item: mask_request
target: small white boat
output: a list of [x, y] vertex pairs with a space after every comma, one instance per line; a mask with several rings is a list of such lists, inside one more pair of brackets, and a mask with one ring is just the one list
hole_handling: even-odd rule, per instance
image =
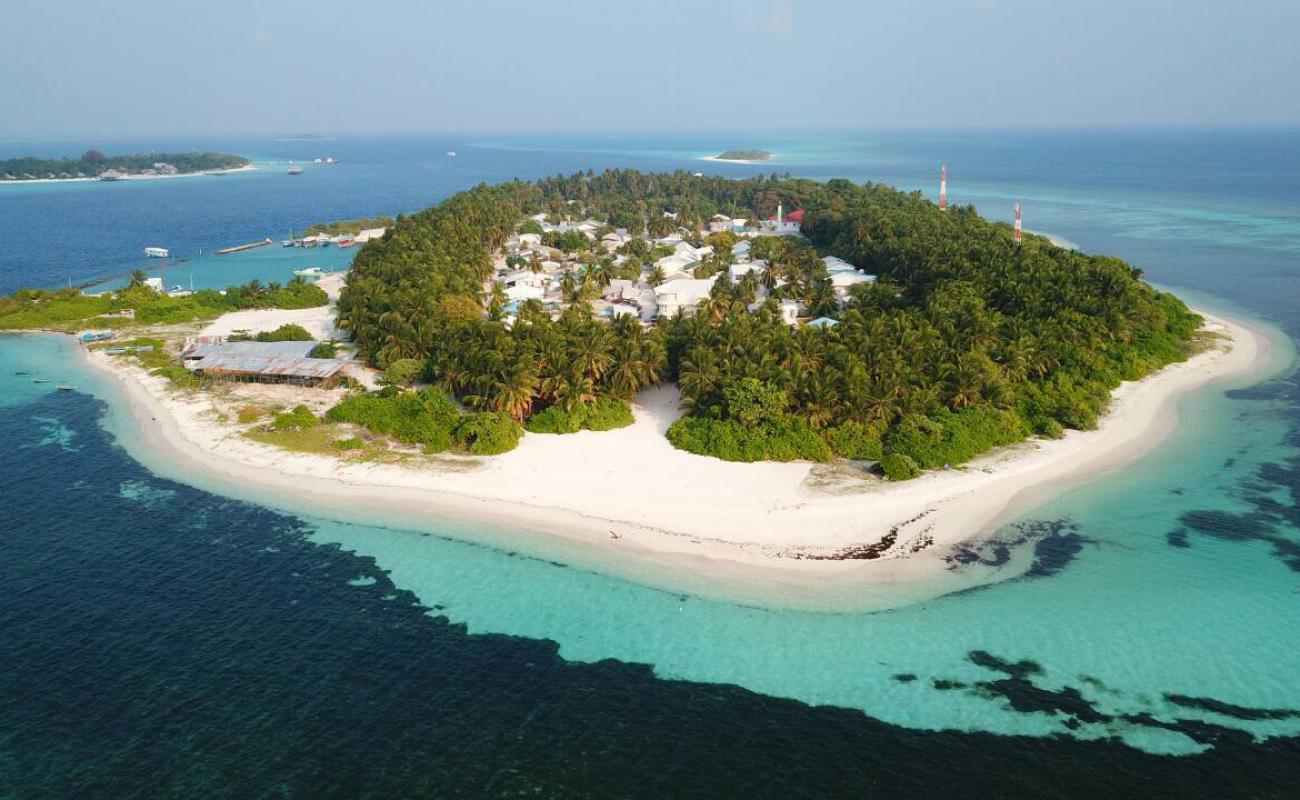
[[302, 167], [291, 163], [288, 169], [288, 175], [301, 175], [303, 171]]
[[146, 247], [144, 250], [145, 255], [152, 258], [166, 258], [170, 257], [169, 249], [158, 247]]
[[309, 267], [301, 269], [295, 270], [294, 269], [293, 274], [298, 277], [321, 277], [325, 273], [318, 267]]
[[457, 155], [456, 151], [447, 151], [446, 154], [447, 157], [456, 157]]

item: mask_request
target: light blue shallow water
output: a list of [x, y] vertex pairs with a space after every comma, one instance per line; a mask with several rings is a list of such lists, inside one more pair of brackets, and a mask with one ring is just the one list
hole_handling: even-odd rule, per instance
[[[470, 631], [555, 640], [564, 659], [593, 663], [609, 658], [650, 664], [658, 677], [729, 683], [770, 695], [851, 708], [902, 726], [1096, 738], [1113, 735], [1150, 752], [1189, 753], [1205, 747], [1186, 734], [1131, 720], [1146, 713], [1160, 720], [1194, 719], [1266, 736], [1300, 736], [1300, 715], [1226, 713], [1233, 709], [1300, 710], [1300, 616], [1296, 609], [1300, 561], [1287, 543], [1300, 544], [1294, 508], [1300, 484], [1300, 404], [1287, 362], [1298, 331], [1300, 204], [1288, 188], [1300, 161], [1300, 137], [1293, 133], [1175, 135], [1142, 133], [1127, 135], [880, 135], [809, 137], [640, 137], [488, 139], [459, 143], [456, 179], [552, 174], [578, 165], [702, 169], [737, 175], [778, 170], [819, 177], [875, 179], [930, 191], [940, 158], [953, 165], [953, 198], [1005, 219], [1015, 198], [1026, 200], [1028, 227], [1062, 235], [1087, 249], [1122, 255], [1208, 308], [1262, 317], [1280, 328], [1279, 377], [1257, 391], [1206, 390], [1180, 403], [1180, 427], [1170, 440], [1135, 464], [1043, 503], [998, 535], [1010, 552], [1002, 583], [877, 614], [821, 614], [743, 607], [669, 593], [598, 574], [442, 537], [455, 526], [422, 531], [309, 518], [312, 539], [372, 558], [396, 585]], [[1108, 720], [1032, 708], [1032, 702], [977, 686], [991, 675], [970, 656], [976, 650], [1040, 665], [1032, 686], [1050, 693], [1071, 690]], [[267, 279], [298, 255], [258, 250], [241, 260], [194, 263], [206, 282], [228, 274]], [[335, 204], [348, 189], [358, 192], [356, 204], [338, 216], [393, 211], [343, 169], [323, 178], [322, 196]], [[774, 163], [760, 167], [706, 164], [697, 157], [734, 146], [763, 146], [778, 153]], [[387, 142], [369, 165], [363, 143], [352, 143], [354, 162], [391, 182], [398, 146]], [[407, 143], [412, 163], [436, 163], [430, 143]], [[5, 370], [46, 346], [2, 349]], [[1227, 707], [1190, 707], [1166, 696], [1214, 699]], [[456, 187], [440, 183], [427, 191], [432, 200]], [[226, 238], [258, 234], [235, 225]], [[93, 381], [69, 376], [95, 392]], [[405, 203], [420, 191], [408, 186]]]

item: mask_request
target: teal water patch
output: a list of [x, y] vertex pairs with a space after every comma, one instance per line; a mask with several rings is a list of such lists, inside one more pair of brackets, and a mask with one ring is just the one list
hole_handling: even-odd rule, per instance
[[145, 481], [128, 481], [120, 484], [118, 494], [122, 499], [143, 503], [147, 505], [155, 505], [173, 500], [176, 496], [176, 492], [170, 489], [153, 485]]
[[76, 432], [66, 426], [57, 418], [38, 416], [33, 416], [32, 419], [43, 434], [42, 438], [34, 442], [18, 445], [23, 449], [55, 446], [67, 451], [74, 451], [78, 449], [74, 444]]
[[[863, 710], [871, 716], [908, 727], [1099, 739], [1113, 737], [1157, 753], [1192, 753], [1210, 746], [1221, 737], [1202, 726], [1221, 726], [1258, 738], [1300, 734], [1300, 690], [1294, 680], [1294, 652], [1300, 652], [1300, 622], [1293, 610], [1300, 577], [1267, 548], [1211, 538], [1178, 548], [1168, 542], [1192, 506], [1243, 515], [1253, 509], [1246, 496], [1269, 464], [1296, 455], [1288, 439], [1296, 424], [1288, 398], [1211, 390], [1188, 398], [1179, 406], [1180, 428], [1159, 450], [1126, 468], [1048, 501], [988, 541], [953, 551], [953, 570], [1002, 564], [1011, 580], [878, 614], [821, 614], [742, 607], [648, 588], [564, 565], [418, 533], [317, 520], [313, 538], [373, 558], [395, 584], [468, 630], [555, 640], [565, 658], [586, 663], [608, 658], [651, 664], [659, 677], [739, 685], [765, 694]], [[998, 661], [1035, 663], [1032, 673], [1007, 675], [989, 667]], [[1207, 698], [1210, 702], [1178, 702], [1169, 698]]]

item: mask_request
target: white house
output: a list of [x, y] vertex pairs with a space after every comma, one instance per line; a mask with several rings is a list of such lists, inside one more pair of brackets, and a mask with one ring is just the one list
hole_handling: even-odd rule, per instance
[[694, 266], [699, 263], [699, 259], [691, 258], [687, 256], [675, 254], [660, 259], [655, 262], [654, 266], [662, 270], [665, 276], [671, 276], [675, 274], [684, 274]]
[[537, 247], [541, 244], [541, 235], [534, 233], [523, 233], [518, 235], [519, 248], [522, 249]]
[[693, 313], [700, 301], [708, 297], [717, 278], [700, 279], [688, 278], [677, 278], [663, 283], [655, 288], [655, 298], [660, 317], [672, 317], [679, 311], [686, 313]]
[[741, 280], [746, 275], [752, 272], [759, 276], [766, 270], [767, 262], [760, 260], [759, 261], [738, 263], [729, 266], [729, 272], [733, 282]]
[[531, 299], [535, 299], [540, 300], [544, 298], [545, 290], [539, 286], [519, 284], [505, 287], [504, 292], [509, 301], [519, 301]]
[[780, 316], [787, 325], [795, 325], [801, 309], [800, 303], [792, 300], [784, 300], [779, 303]]
[[619, 232], [610, 232], [601, 237], [601, 244], [605, 250], [612, 253], [624, 244], [631, 238], [628, 234]]
[[742, 261], [748, 259], [751, 249], [751, 242], [746, 240], [738, 242], [732, 246], [731, 251], [734, 259]]
[[500, 280], [507, 289], [513, 286], [529, 286], [545, 290], [554, 280], [553, 276], [546, 273], [534, 273], [529, 270], [520, 270], [502, 276]]
[[851, 273], [840, 272], [832, 274], [830, 278], [833, 290], [836, 296], [842, 304], [846, 301], [850, 291], [853, 286], [872, 283], [876, 280], [875, 276], [862, 274], [857, 272]]
[[732, 222], [731, 218], [723, 214], [715, 214], [708, 223], [707, 228], [710, 233], [716, 233], [728, 231], [732, 230]]
[[827, 272], [832, 275], [839, 273], [858, 273], [857, 267], [850, 263], [834, 256], [827, 256], [822, 259], [827, 268]]
[[602, 292], [604, 299], [614, 302], [623, 301], [638, 302], [641, 296], [641, 291], [634, 281], [626, 279], [612, 279]]

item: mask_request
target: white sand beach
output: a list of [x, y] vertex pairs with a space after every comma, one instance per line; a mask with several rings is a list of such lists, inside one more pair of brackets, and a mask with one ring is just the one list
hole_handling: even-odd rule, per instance
[[[272, 497], [282, 493], [291, 507], [355, 522], [382, 518], [405, 527], [446, 529], [449, 519], [480, 524], [465, 536], [541, 556], [554, 557], [665, 587], [752, 602], [823, 608], [880, 607], [948, 569], [942, 557], [949, 546], [982, 535], [1047, 494], [1119, 467], [1152, 448], [1176, 427], [1175, 399], [1201, 386], [1259, 372], [1269, 361], [1271, 342], [1264, 333], [1244, 323], [1207, 315], [1206, 330], [1217, 335], [1213, 348], [1115, 391], [1111, 409], [1095, 431], [1070, 431], [1062, 439], [1028, 442], [986, 455], [958, 469], [934, 472], [904, 483], [887, 483], [850, 464], [731, 463], [674, 450], [662, 434], [680, 412], [674, 387], [643, 391], [631, 427], [609, 432], [525, 436], [517, 450], [492, 458], [447, 457], [444, 467], [348, 462], [328, 456], [292, 452], [249, 440], [233, 423], [219, 421], [210, 396], [177, 392], [163, 380], [97, 352], [87, 353], [86, 363], [112, 377], [124, 391], [149, 456], [182, 467], [178, 475], [198, 473]], [[875, 558], [842, 559], [847, 549], [873, 548]], [[289, 316], [300, 312], [240, 312]]]
[[251, 171], [258, 168], [254, 163], [234, 168], [199, 171], [179, 174], [159, 175], [124, 175], [116, 181], [102, 181], [97, 177], [47, 178], [25, 179], [0, 179], [0, 185], [35, 184], [93, 182], [103, 182], [108, 183], [130, 181], [155, 180], [192, 177], [217, 174], [223, 175]]
[[776, 160], [776, 154], [772, 153], [767, 159], [733, 159], [723, 158], [716, 156], [702, 156], [699, 160], [711, 161], [721, 163], [744, 164], [748, 165], [768, 163]]

